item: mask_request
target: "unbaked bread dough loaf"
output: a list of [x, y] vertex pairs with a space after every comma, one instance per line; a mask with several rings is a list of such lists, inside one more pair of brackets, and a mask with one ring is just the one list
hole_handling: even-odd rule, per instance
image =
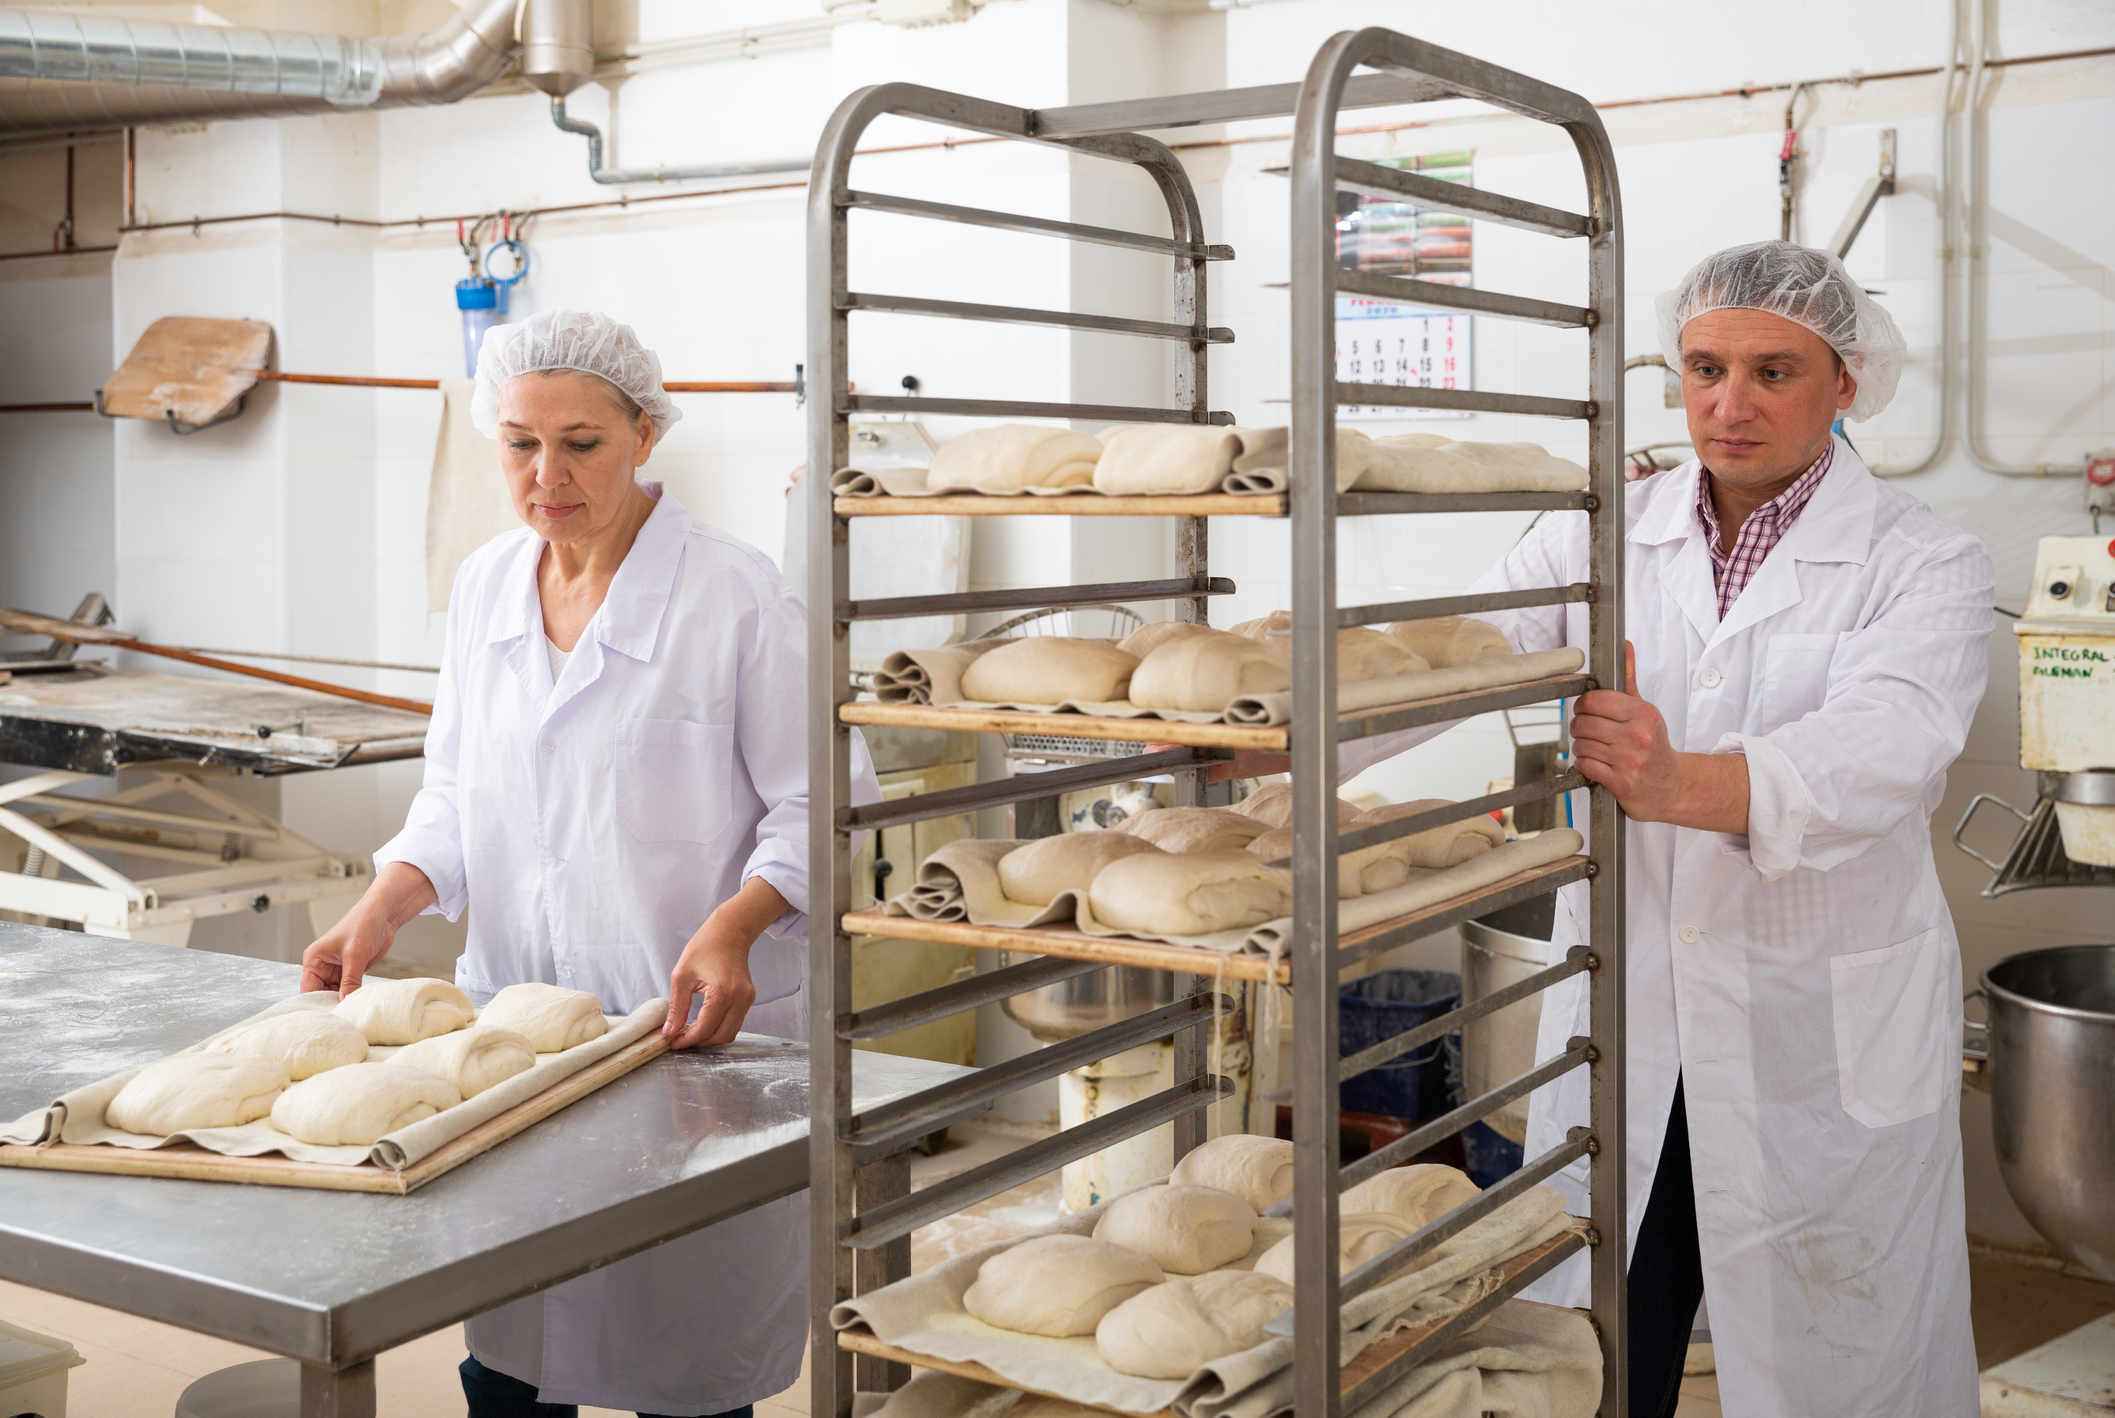
[[248, 1054], [204, 1052], [175, 1056], [147, 1066], [125, 1084], [104, 1110], [108, 1125], [132, 1133], [159, 1136], [190, 1129], [237, 1127], [267, 1115], [290, 1082], [286, 1067], [275, 1060]]
[[[1424, 659], [1410, 650], [1406, 643], [1390, 635], [1360, 626], [1338, 630], [1337, 653], [1337, 675], [1339, 684], [1418, 673], [1430, 668]], [[1260, 618], [1235, 625], [1230, 632], [1257, 641], [1290, 666], [1291, 657], [1290, 612], [1280, 610]]]
[[404, 1048], [389, 1059], [391, 1063], [419, 1069], [451, 1083], [465, 1100], [535, 1066], [537, 1052], [530, 1039], [512, 1029], [481, 1023], [469, 1029], [428, 1039]]
[[1258, 821], [1227, 809], [1185, 807], [1157, 809], [1136, 815], [1112, 830], [1150, 842], [1171, 853], [1240, 850], [1265, 829]]
[[1104, 447], [1094, 435], [1055, 427], [1007, 423], [998, 427], [969, 430], [950, 439], [936, 452], [925, 481], [928, 491], [972, 491], [990, 493], [1010, 493], [1032, 488], [1050, 489], [1090, 485]]
[[420, 1069], [390, 1062], [367, 1062], [322, 1073], [286, 1090], [270, 1109], [273, 1126], [301, 1141], [320, 1146], [369, 1146], [386, 1135], [461, 1103], [461, 1095], [451, 1083]]
[[1257, 1212], [1239, 1197], [1206, 1186], [1171, 1185], [1145, 1187], [1117, 1198], [1095, 1226], [1094, 1237], [1142, 1252], [1163, 1270], [1177, 1275], [1197, 1275], [1246, 1256], [1251, 1247]]
[[1081, 1235], [1061, 1234], [1032, 1238], [986, 1259], [963, 1297], [964, 1308], [977, 1320], [1003, 1329], [1058, 1338], [1090, 1334], [1108, 1313], [1143, 1290], [1163, 1284], [1161, 1268], [1147, 1255], [1122, 1245]]
[[502, 988], [478, 1015], [477, 1023], [490, 1028], [508, 1030], [526, 1038], [536, 1053], [556, 1053], [603, 1036], [609, 1030], [601, 999], [592, 993], [539, 982], [526, 982]]
[[[1383, 1213], [1353, 1213], [1346, 1209], [1339, 1216], [1339, 1274], [1346, 1273], [1375, 1258], [1412, 1234], [1412, 1230], [1395, 1216]], [[1261, 1255], [1254, 1267], [1255, 1273], [1271, 1276], [1288, 1285], [1294, 1284], [1294, 1237], [1289, 1235]]]
[[1478, 1187], [1463, 1171], [1441, 1164], [1416, 1164], [1387, 1170], [1341, 1193], [1340, 1208], [1346, 1212], [1383, 1213], [1394, 1217], [1415, 1231], [1481, 1194]]
[[[1273, 782], [1264, 786], [1230, 810], [1255, 818], [1273, 829], [1289, 826], [1292, 809], [1293, 788], [1289, 782]], [[1339, 832], [1349, 830], [1363, 818], [1362, 810], [1355, 805], [1340, 798], [1336, 801]]]
[[[1233, 469], [1236, 474], [1261, 474], [1276, 470], [1289, 485], [1289, 428], [1242, 430], [1244, 451], [1234, 460]], [[1336, 430], [1337, 457], [1336, 490], [1342, 492], [1349, 489], [1366, 468], [1372, 445], [1368, 435], [1354, 428], [1339, 426]]]
[[1400, 641], [1435, 669], [1449, 668], [1487, 658], [1512, 655], [1514, 651], [1506, 636], [1491, 623], [1468, 617], [1452, 616], [1393, 622], [1384, 628], [1386, 634]]
[[[1439, 869], [1461, 864], [1506, 843], [1502, 825], [1487, 815], [1480, 814], [1385, 844], [1412, 868]], [[1452, 805], [1449, 799], [1425, 799], [1373, 809], [1365, 815], [1368, 824], [1378, 824]]]
[[[1350, 899], [1393, 889], [1406, 883], [1410, 879], [1411, 868], [1402, 847], [1391, 841], [1340, 854], [1338, 860], [1338, 894], [1340, 899]], [[1250, 842], [1246, 850], [1265, 862], [1285, 860], [1292, 855], [1294, 835], [1290, 827], [1275, 828]], [[1364, 824], [1366, 819], [1359, 817], [1348, 823], [1340, 821], [1339, 832], [1351, 831]]]
[[1258, 643], [1226, 632], [1209, 632], [1175, 638], [1161, 645], [1142, 659], [1130, 679], [1131, 702], [1141, 708], [1213, 713], [1223, 712], [1230, 701], [1239, 695], [1282, 692], [1292, 687], [1287, 665]]
[[1240, 435], [1228, 427], [1164, 424], [1122, 426], [1103, 435], [1104, 450], [1091, 479], [1097, 490], [1110, 495], [1191, 494], [1217, 491], [1242, 447]]
[[1498, 442], [1464, 441], [1447, 444], [1444, 451], [1486, 470], [1494, 486], [1509, 490], [1541, 490], [1574, 491], [1586, 488], [1589, 480], [1588, 470], [1577, 463], [1551, 454], [1543, 446], [1529, 442]]
[[1212, 633], [1210, 627], [1196, 623], [1170, 620], [1149, 622], [1141, 626], [1118, 642], [1118, 647], [1142, 660], [1155, 649], [1171, 640], [1201, 633]]
[[1106, 866], [1090, 886], [1089, 899], [1093, 915], [1107, 928], [1153, 935], [1183, 937], [1251, 927], [1287, 916], [1292, 908], [1290, 872], [1265, 867], [1260, 859], [1244, 851], [1129, 856]]
[[1121, 1373], [1143, 1378], [1182, 1379], [1211, 1361], [1256, 1347], [1264, 1341], [1263, 1326], [1293, 1305], [1292, 1288], [1274, 1278], [1249, 1271], [1216, 1271], [1173, 1280], [1132, 1297], [1105, 1316], [1095, 1330], [1097, 1349], [1104, 1362]]
[[1114, 645], [1099, 641], [1069, 637], [1031, 636], [1011, 641], [977, 658], [962, 674], [962, 692], [968, 700], [990, 703], [1054, 704], [1067, 700], [1102, 702], [1125, 699], [1138, 659]]
[[1411, 432], [1374, 438], [1372, 442], [1377, 446], [1400, 446], [1434, 448], [1444, 447], [1455, 441], [1445, 436], [1427, 433]]
[[357, 991], [341, 1000], [333, 1012], [358, 1027], [371, 1045], [402, 1046], [469, 1026], [476, 1010], [469, 997], [449, 982], [425, 978], [387, 979], [368, 976]]
[[1169, 1179], [1171, 1184], [1207, 1186], [1238, 1197], [1259, 1213], [1291, 1195], [1293, 1187], [1293, 1146], [1290, 1141], [1247, 1134], [1227, 1134], [1194, 1148], [1174, 1167]]
[[318, 1009], [304, 1009], [263, 1019], [231, 1031], [208, 1042], [203, 1050], [210, 1053], [235, 1054], [271, 1059], [285, 1067], [292, 1081], [299, 1081], [322, 1071], [365, 1061], [369, 1046], [365, 1035], [351, 1023], [332, 1012]]
[[1161, 848], [1146, 839], [1117, 830], [1062, 833], [1030, 842], [1000, 858], [997, 869], [1002, 891], [1011, 901], [1041, 907], [1066, 890], [1086, 892], [1097, 874], [1111, 862], [1133, 854], [1161, 852]]

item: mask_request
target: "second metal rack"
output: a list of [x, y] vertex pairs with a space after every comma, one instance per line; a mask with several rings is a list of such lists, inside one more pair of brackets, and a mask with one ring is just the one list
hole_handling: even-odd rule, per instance
[[[1338, 743], [1621, 684], [1621, 286], [1615, 165], [1597, 115], [1581, 97], [1383, 29], [1336, 35], [1317, 55], [1303, 84], [1034, 111], [909, 85], [878, 85], [847, 98], [824, 131], [810, 186], [808, 556], [811, 618], [812, 1410], [820, 1418], [848, 1415], [855, 1389], [897, 1388], [919, 1357], [829, 1327], [834, 1304], [908, 1274], [911, 1231], [1091, 1153], [1172, 1121], [1176, 1157], [1204, 1140], [1205, 1108], [1230, 1085], [1205, 1073], [1199, 1035], [1215, 1011], [1206, 972], [1293, 986], [1296, 1255], [1293, 1320], [1297, 1412], [1322, 1418], [1352, 1411], [1537, 1277], [1583, 1249], [1591, 1253], [1592, 1309], [1605, 1361], [1601, 1414], [1625, 1413], [1621, 812], [1605, 791], [1591, 791], [1591, 852], [1381, 926], [1338, 936], [1336, 876], [1339, 853], [1588, 785], [1574, 773], [1341, 836], [1334, 811]], [[1168, 771], [1182, 802], [1198, 802], [1205, 769], [1239, 747], [1290, 751], [1294, 775], [1294, 943], [1286, 969], [1249, 957], [1205, 964], [1197, 951], [1048, 930], [999, 931], [862, 912], [849, 921], [851, 839], [861, 831]], [[1229, 425], [1207, 402], [1206, 349], [1233, 336], [1207, 323], [1204, 264], [1233, 254], [1207, 242], [1189, 177], [1168, 147], [1135, 131], [1285, 114], [1297, 115], [1292, 166], [1292, 478], [1287, 496], [870, 499], [832, 499], [827, 474], [847, 461], [849, 415], [862, 411]], [[848, 629], [854, 620], [1172, 598], [1181, 619], [1204, 622], [1209, 597], [1234, 588], [1208, 573], [1207, 515], [1290, 515], [1295, 706], [1289, 730], [937, 709], [853, 700]], [[861, 311], [1050, 325], [1175, 343], [1175, 408], [853, 395], [847, 373], [849, 315]], [[869, 601], [851, 599], [847, 547], [852, 515], [1163, 515], [1179, 518], [1174, 579]], [[849, 212], [858, 209], [1128, 248], [1173, 258], [1172, 322], [851, 292], [848, 285]], [[1138, 166], [1156, 181], [1171, 218], [1167, 238], [866, 192], [849, 185], [851, 153], [869, 124], [888, 113]], [[1587, 942], [1535, 977], [1350, 1058], [1338, 1058], [1337, 983], [1342, 969], [1461, 921], [1582, 879], [1591, 883]], [[1495, 594], [1337, 607], [1334, 527], [1340, 516], [1531, 509], [1586, 512], [1591, 560], [1585, 583]], [[1589, 427], [1588, 492], [1445, 495], [1335, 492], [1335, 407], [1377, 403], [1580, 419]], [[1183, 975], [1168, 1006], [856, 1116], [850, 1110], [851, 1045], [1119, 962]], [[1585, 602], [1589, 634], [1587, 673], [1352, 716], [1336, 711], [1335, 630], [1385, 621]], [[1589, 331], [1587, 399], [1337, 383], [1334, 376], [1333, 304], [1337, 291]], [[1554, 1058], [1348, 1167], [1338, 1165], [1337, 1086], [1498, 1009], [1582, 972], [1589, 978], [1590, 1031]], [[1579, 1066], [1590, 1070], [1590, 1126], [1373, 1262], [1337, 1275], [1337, 1194]], [[1574, 214], [1336, 155], [1339, 110], [1444, 98], [1474, 98], [1567, 130], [1581, 158], [1589, 210]], [[1333, 241], [1338, 190], [1386, 194], [1588, 245], [1588, 301], [1575, 306], [1339, 269]], [[1466, 1311], [1373, 1346], [1352, 1365], [1339, 1366], [1339, 1305], [1402, 1273], [1476, 1220], [1582, 1158], [1592, 1174], [1590, 1222], [1506, 1266], [1496, 1291]], [[918, 1139], [1010, 1092], [1140, 1044], [1172, 1037], [1176, 1051], [1173, 1088], [910, 1196], [906, 1150]], [[1154, 741], [1178, 748], [864, 807], [850, 801], [848, 725], [887, 724]], [[1041, 958], [857, 1013], [851, 1009], [849, 937], [852, 931], [1040, 954]]]

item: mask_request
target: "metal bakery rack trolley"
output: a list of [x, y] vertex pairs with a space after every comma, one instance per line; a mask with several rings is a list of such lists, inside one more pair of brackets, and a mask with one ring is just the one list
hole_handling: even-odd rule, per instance
[[[818, 894], [811, 925], [814, 1413], [849, 1414], [855, 1385], [866, 1390], [899, 1387], [920, 1357], [828, 1323], [833, 1304], [907, 1275], [912, 1231], [1122, 1139], [1173, 1122], [1177, 1157], [1204, 1140], [1205, 1107], [1232, 1085], [1206, 1074], [1199, 1030], [1212, 1019], [1212, 974], [1292, 986], [1296, 1405], [1303, 1418], [1350, 1413], [1539, 1275], [1584, 1248], [1592, 1259], [1592, 1312], [1604, 1357], [1603, 1415], [1625, 1413], [1621, 811], [1574, 772], [1354, 833], [1338, 834], [1334, 808], [1338, 743], [1621, 685], [1621, 285], [1619, 204], [1611, 148], [1593, 108], [1579, 96], [1384, 29], [1339, 33], [1318, 52], [1304, 83], [1033, 111], [911, 85], [876, 85], [846, 99], [824, 131], [810, 185], [808, 546], [811, 661], [812, 876]], [[1199, 802], [1205, 767], [1237, 747], [1290, 751], [1294, 772], [1294, 943], [1283, 963], [1055, 930], [1000, 930], [859, 912], [851, 919], [850, 839], [856, 832], [1162, 772], [1174, 774], [1178, 804]], [[826, 475], [847, 462], [849, 415], [878, 411], [1113, 422], [1232, 423], [1207, 402], [1206, 348], [1233, 336], [1207, 323], [1204, 264], [1234, 254], [1206, 241], [1193, 188], [1174, 153], [1140, 131], [1295, 114], [1291, 169], [1291, 487], [1281, 496], [831, 498]], [[1182, 619], [1204, 622], [1208, 597], [1234, 588], [1208, 573], [1207, 515], [1289, 516], [1292, 527], [1292, 723], [1273, 728], [936, 708], [853, 699], [847, 635], [854, 620], [1172, 598]], [[857, 310], [1119, 332], [1175, 345], [1174, 408], [854, 395], [847, 382], [848, 323]], [[848, 517], [892, 514], [1176, 516], [1176, 579], [859, 602], [849, 596]], [[1173, 258], [1173, 322], [871, 294], [848, 289], [848, 217], [854, 208], [1156, 252]], [[848, 179], [852, 150], [869, 123], [892, 114], [1142, 167], [1164, 194], [1173, 234], [1164, 238], [855, 190]], [[1569, 586], [1344, 608], [1336, 605], [1335, 523], [1346, 516], [1532, 509], [1585, 511], [1590, 529], [1590, 581]], [[1588, 943], [1529, 979], [1350, 1058], [1338, 1059], [1337, 978], [1345, 966], [1581, 878], [1591, 883]], [[1586, 492], [1449, 494], [1335, 492], [1335, 408], [1377, 404], [1583, 419], [1590, 434]], [[850, 1105], [851, 1044], [1119, 962], [1183, 975], [1170, 1006], [862, 1112]], [[1584, 673], [1341, 716], [1336, 696], [1335, 629], [1403, 619], [1584, 602], [1591, 635]], [[1588, 386], [1582, 399], [1346, 383], [1334, 379], [1334, 300], [1338, 292], [1588, 331]], [[1590, 1033], [1558, 1056], [1348, 1166], [1338, 1166], [1338, 1084], [1582, 971], [1589, 977]], [[1591, 1125], [1379, 1258], [1338, 1276], [1338, 1193], [1573, 1069], [1590, 1070]], [[1576, 788], [1590, 791], [1590, 856], [1568, 858], [1410, 916], [1338, 935], [1337, 854]], [[1340, 109], [1468, 97], [1567, 130], [1582, 163], [1587, 211], [1566, 212], [1336, 155]], [[1346, 189], [1432, 205], [1586, 246], [1587, 300], [1576, 306], [1337, 268], [1335, 194]], [[1456, 1315], [1382, 1340], [1339, 1369], [1340, 1304], [1399, 1274], [1475, 1220], [1583, 1157], [1591, 1168], [1591, 1218], [1504, 1266], [1497, 1291]], [[1174, 1087], [911, 1195], [906, 1148], [1007, 1093], [1147, 1041], [1175, 1038]], [[850, 802], [848, 724], [1053, 733], [1180, 745], [1140, 756], [859, 807]], [[1044, 957], [856, 1013], [850, 1008], [850, 933], [1039, 953]]]

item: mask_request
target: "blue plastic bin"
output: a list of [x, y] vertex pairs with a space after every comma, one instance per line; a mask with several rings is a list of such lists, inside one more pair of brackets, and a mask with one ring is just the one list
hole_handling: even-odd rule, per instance
[[[1460, 1004], [1461, 984], [1458, 973], [1412, 969], [1389, 969], [1347, 983], [1340, 988], [1340, 1055], [1350, 1056], [1443, 1015]], [[1445, 1112], [1449, 1105], [1448, 1054], [1444, 1038], [1410, 1052], [1342, 1084], [1340, 1095], [1341, 1108], [1409, 1120], [1428, 1118]]]
[[1487, 1189], [1519, 1169], [1523, 1162], [1524, 1150], [1480, 1121], [1471, 1124], [1462, 1133], [1466, 1172], [1479, 1188]]

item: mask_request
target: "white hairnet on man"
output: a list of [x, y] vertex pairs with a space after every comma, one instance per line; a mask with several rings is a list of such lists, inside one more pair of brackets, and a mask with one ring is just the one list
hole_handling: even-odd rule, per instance
[[1681, 330], [1695, 317], [1720, 308], [1756, 309], [1785, 318], [1813, 332], [1834, 350], [1857, 382], [1858, 395], [1844, 417], [1861, 423], [1883, 411], [1893, 398], [1906, 356], [1906, 342], [1894, 320], [1848, 273], [1840, 260], [1830, 252], [1774, 240], [1727, 248], [1697, 263], [1674, 289], [1656, 298], [1659, 345], [1670, 369], [1682, 368]]
[[569, 370], [596, 376], [620, 396], [619, 405], [631, 418], [643, 411], [651, 418], [660, 437], [683, 416], [663, 388], [661, 363], [654, 351], [645, 348], [632, 328], [598, 312], [559, 309], [539, 312], [518, 323], [497, 325], [488, 330], [480, 349], [471, 413], [473, 424], [488, 437], [498, 436], [500, 389], [513, 377], [545, 371]]

